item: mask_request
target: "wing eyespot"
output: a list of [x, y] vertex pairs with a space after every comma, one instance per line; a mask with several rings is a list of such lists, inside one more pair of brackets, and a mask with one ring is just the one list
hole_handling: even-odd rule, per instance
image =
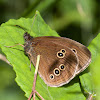
[[54, 75], [52, 74], [51, 73], [49, 77], [51, 78], [49, 79], [54, 79]]
[[72, 51], [75, 53], [77, 53], [77, 50], [73, 48], [72, 47]]
[[57, 52], [57, 57], [60, 58], [64, 58], [66, 51], [65, 49], [61, 49], [61, 50]]
[[66, 65], [62, 64], [59, 66], [60, 70], [65, 70], [65, 66]]
[[60, 70], [57, 68], [54, 69], [54, 74], [57, 76], [61, 75], [60, 74]]
[[65, 54], [61, 53], [62, 52], [57, 52], [57, 57], [60, 58], [64, 58]]
[[62, 49], [59, 51], [65, 54], [66, 52], [66, 50], [64, 49]]

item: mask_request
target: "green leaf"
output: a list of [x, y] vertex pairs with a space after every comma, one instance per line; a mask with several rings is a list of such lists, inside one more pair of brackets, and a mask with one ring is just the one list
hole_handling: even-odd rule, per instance
[[[90, 94], [91, 95], [98, 100], [100, 100], [100, 95], [99, 97], [100, 89], [100, 66], [99, 68], [100, 64], [100, 43], [99, 45], [100, 37], [100, 33], [95, 37], [97, 38], [93, 39], [89, 46], [90, 52], [91, 50], [92, 57], [92, 61], [89, 67], [91, 71], [91, 72], [86, 73], [80, 76], [81, 83], [86, 93]], [[96, 95], [97, 93], [97, 97], [95, 97]], [[90, 84], [93, 83], [95, 84]]]
[[[25, 96], [28, 98], [32, 90], [33, 81], [34, 75], [34, 71], [35, 69], [32, 64], [31, 68], [31, 72], [29, 67], [30, 65], [30, 61], [26, 55], [25, 56], [23, 47], [19, 46], [17, 46], [10, 48], [4, 47], [7, 46], [12, 46], [16, 43], [24, 44], [24, 40], [23, 35], [25, 32], [25, 31], [29, 32], [32, 36], [59, 36], [54, 30], [50, 29], [50, 28], [43, 20], [40, 15], [38, 11], [36, 13], [37, 15], [34, 21], [34, 18], [30, 18], [24, 19], [26, 18], [21, 18], [17, 20], [12, 19], [5, 23], [1, 25], [0, 30], [0, 46], [7, 57], [7, 58], [13, 67], [13, 68], [16, 73], [16, 81], [17, 83], [25, 93]], [[65, 85], [61, 87], [56, 88], [54, 87], [48, 87], [38, 75], [36, 85], [36, 89], [45, 99], [46, 100], [81, 100], [86, 100], [86, 99], [81, 90], [80, 87], [79, 83], [76, 80], [78, 79], [76, 78], [70, 82], [71, 83]], [[14, 25], [18, 25], [21, 27], [16, 26]], [[40, 99], [38, 98], [38, 96], [36, 100]]]
[[99, 100], [100, 100], [100, 94], [99, 96], [100, 92], [100, 43], [99, 45], [100, 39], [100, 33], [96, 36], [95, 40], [94, 38], [93, 40], [89, 46], [90, 51], [91, 50], [92, 55], [92, 59], [91, 66], [90, 64], [92, 74], [93, 80], [95, 87], [96, 95], [97, 93], [96, 99]]
[[[81, 82], [82, 88], [84, 90], [84, 94], [87, 95], [87, 97], [89, 98], [91, 95], [93, 99], [93, 96], [95, 96], [94, 86], [91, 72], [86, 72], [88, 69], [83, 72], [84, 74], [83, 74], [79, 76], [80, 77], [80, 82]], [[85, 73], [84, 72], [85, 72]]]

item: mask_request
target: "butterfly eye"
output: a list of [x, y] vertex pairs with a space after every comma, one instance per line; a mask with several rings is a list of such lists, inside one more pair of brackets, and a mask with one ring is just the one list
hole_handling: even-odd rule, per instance
[[59, 50], [63, 53], [66, 53], [66, 50], [64, 49]]
[[71, 50], [75, 53], [77, 53], [76, 49], [73, 49]]
[[35, 43], [31, 42], [31, 46], [32, 45]]
[[57, 52], [57, 56], [58, 58], [62, 58], [66, 55], [60, 52]]
[[51, 73], [49, 77], [51, 78], [49, 79], [54, 79], [54, 75], [52, 74]]
[[31, 42], [31, 47], [33, 45], [34, 47], [35, 42]]
[[54, 74], [57, 76], [61, 75], [60, 74], [60, 70], [57, 68], [54, 69]]
[[65, 70], [65, 66], [66, 65], [62, 64], [59, 66], [60, 70]]

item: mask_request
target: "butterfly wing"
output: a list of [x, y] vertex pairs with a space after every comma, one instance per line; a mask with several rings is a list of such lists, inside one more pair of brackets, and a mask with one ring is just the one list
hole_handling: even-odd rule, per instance
[[30, 50], [29, 49], [30, 58], [33, 64], [36, 65], [36, 61], [37, 55], [40, 55], [39, 70], [39, 72], [38, 70], [40, 76], [44, 81], [46, 84], [52, 87], [56, 87], [61, 86], [67, 83], [74, 78], [77, 70], [78, 64], [79, 64], [78, 61], [77, 55], [71, 50], [68, 48], [67, 47], [67, 46], [55, 43], [50, 40], [46, 41], [45, 39], [42, 39], [43, 37], [39, 38], [34, 38], [32, 41], [33, 43]]
[[29, 57], [34, 65], [36, 65], [37, 55], [40, 55], [39, 71], [38, 71], [41, 77], [47, 85], [54, 87], [61, 86], [67, 83], [75, 77], [75, 75], [83, 71], [89, 64], [91, 60], [91, 54], [89, 50], [83, 45], [73, 40], [67, 38], [59, 37], [52, 37], [48, 36], [46, 37], [42, 37], [32, 38], [29, 34], [25, 34], [24, 38], [25, 38], [26, 41], [25, 48], [24, 48], [26, 53], [30, 56]]

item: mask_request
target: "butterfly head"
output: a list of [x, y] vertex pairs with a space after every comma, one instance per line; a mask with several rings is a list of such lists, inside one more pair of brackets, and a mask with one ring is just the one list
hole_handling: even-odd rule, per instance
[[29, 36], [31, 35], [26, 32], [24, 35], [25, 42], [24, 46], [26, 46], [24, 48], [26, 53], [30, 50], [32, 41], [34, 38], [31, 36]]

